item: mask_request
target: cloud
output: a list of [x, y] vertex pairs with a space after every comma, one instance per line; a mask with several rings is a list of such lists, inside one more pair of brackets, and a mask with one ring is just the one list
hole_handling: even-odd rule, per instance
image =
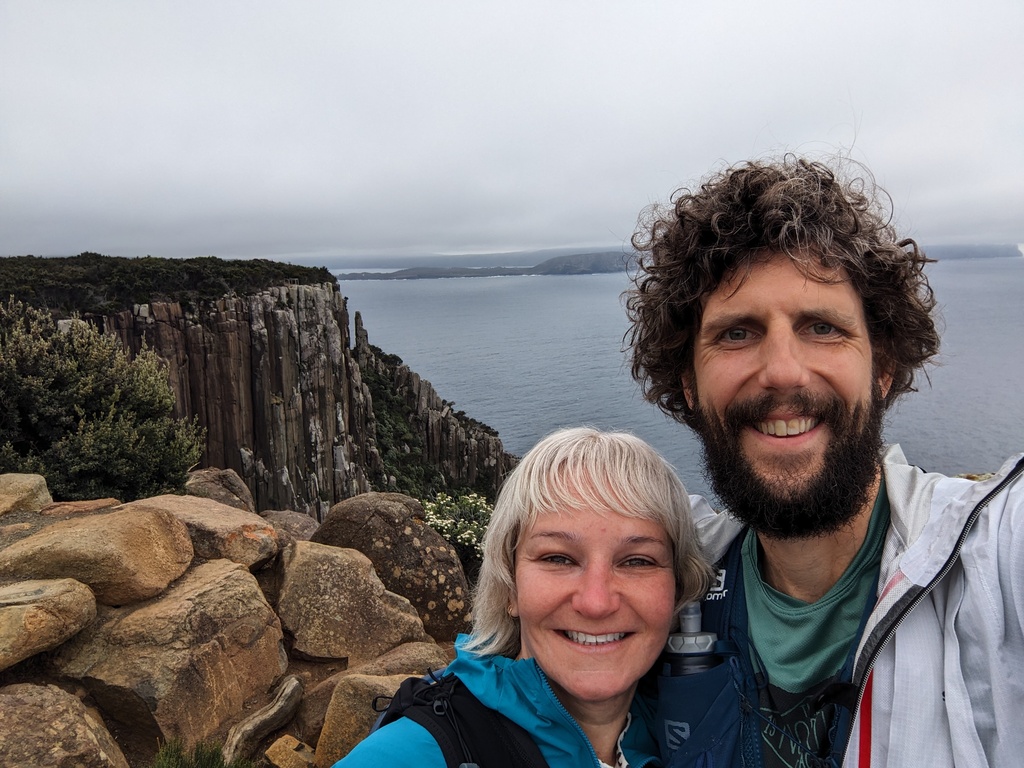
[[570, 245], [613, 245], [627, 242], [641, 208], [721, 165], [774, 151], [845, 152], [867, 164], [892, 194], [900, 221], [922, 242], [1023, 242], [1024, 105], [1018, 75], [1024, 68], [1024, 7], [1010, 1], [829, 4], [794, 0], [718, 3], [589, 1], [478, 3], [467, 0], [350, 2], [92, 2], [84, 5], [43, 0], [0, 5], [0, 206], [0, 253], [68, 254], [88, 249], [120, 254], [253, 256], [504, 250]]

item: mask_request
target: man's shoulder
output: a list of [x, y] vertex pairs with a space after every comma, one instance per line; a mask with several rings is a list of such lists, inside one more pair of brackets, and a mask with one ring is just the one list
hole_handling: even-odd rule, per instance
[[690, 495], [690, 501], [694, 523], [705, 555], [713, 562], [718, 561], [723, 556], [734, 539], [744, 530], [744, 525], [726, 511], [715, 510], [709, 500], [702, 496]]

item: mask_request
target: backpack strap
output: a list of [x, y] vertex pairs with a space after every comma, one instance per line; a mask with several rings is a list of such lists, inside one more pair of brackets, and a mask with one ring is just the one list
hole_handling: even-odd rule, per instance
[[739, 620], [745, 630], [745, 605], [743, 601], [742, 563], [742, 545], [747, 529], [745, 528], [731, 543], [726, 553], [715, 565], [716, 577], [713, 585], [701, 602], [702, 630], [715, 632], [720, 640], [733, 640], [734, 619]]
[[500, 713], [484, 705], [452, 673], [438, 677], [432, 674], [425, 678], [411, 677], [404, 681], [375, 725], [374, 730], [404, 716], [421, 725], [433, 736], [444, 756], [447, 768], [549, 768], [539, 749], [527, 731]]

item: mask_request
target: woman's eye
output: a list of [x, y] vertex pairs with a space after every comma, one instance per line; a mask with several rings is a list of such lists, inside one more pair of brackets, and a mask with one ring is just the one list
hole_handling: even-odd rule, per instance
[[626, 567], [643, 567], [655, 565], [654, 561], [649, 558], [640, 556], [627, 558], [623, 563]]
[[559, 554], [550, 554], [552, 555], [547, 555], [541, 558], [544, 562], [558, 565], [565, 564], [571, 564], [572, 560], [567, 556]]

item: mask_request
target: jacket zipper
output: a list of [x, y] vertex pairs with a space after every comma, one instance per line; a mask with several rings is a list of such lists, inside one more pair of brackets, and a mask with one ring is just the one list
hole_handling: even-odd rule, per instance
[[[537, 668], [548, 692], [558, 707], [565, 715], [575, 728], [576, 732], [583, 738], [589, 749], [595, 768], [602, 763], [596, 754], [593, 746], [579, 724], [575, 720], [555, 694], [546, 675], [539, 666]], [[652, 761], [649, 757], [639, 765], [631, 768], [644, 768]]]
[[859, 685], [857, 701], [850, 723], [850, 732], [847, 738], [847, 745], [844, 751], [843, 765], [845, 765], [849, 751], [853, 725], [860, 710], [869, 678], [874, 664], [882, 650], [893, 636], [910, 612], [920, 604], [949, 572], [959, 557], [967, 537], [981, 513], [993, 498], [1003, 491], [1008, 485], [1024, 473], [1024, 459], [1021, 459], [1002, 481], [979, 502], [968, 517], [954, 547], [945, 563], [936, 575], [900, 613], [891, 624], [869, 657], [862, 681]]

